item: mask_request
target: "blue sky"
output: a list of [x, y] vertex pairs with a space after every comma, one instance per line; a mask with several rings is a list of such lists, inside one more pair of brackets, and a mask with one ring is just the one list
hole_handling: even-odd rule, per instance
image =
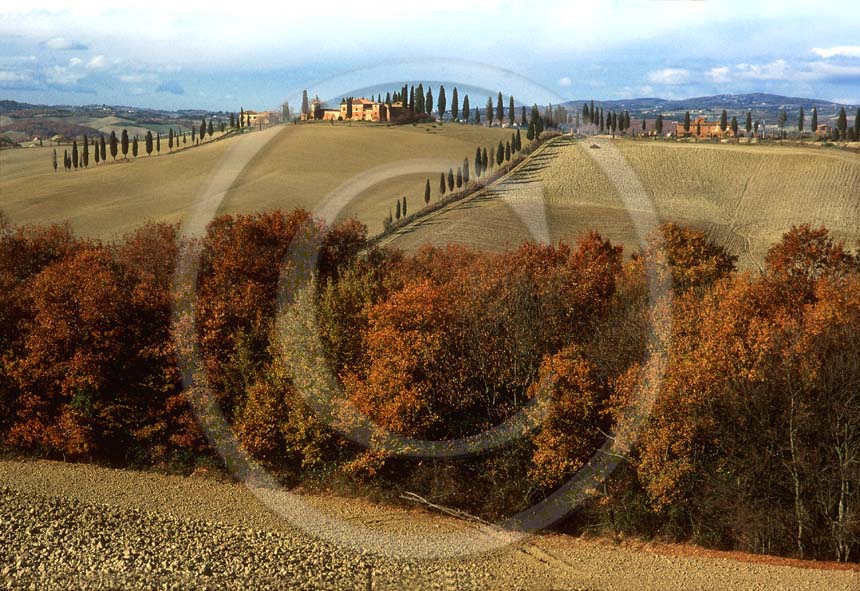
[[89, 104], [100, 103], [168, 108], [271, 109], [286, 99], [295, 104], [303, 87], [323, 98], [338, 97], [355, 89], [408, 80], [439, 80], [513, 94], [522, 102], [554, 102], [580, 98], [613, 99], [641, 97], [679, 98], [722, 93], [767, 92], [860, 104], [860, 11], [854, 2], [835, 0], [819, 3], [657, 0], [572, 2], [568, 1], [434, 0], [415, 12], [415, 3], [360, 3], [332, 0], [317, 4], [277, 2], [231, 3], [218, 7], [207, 1], [170, 2], [153, 0], [128, 6], [95, 2], [34, 0], [0, 8], [0, 98], [39, 103]]

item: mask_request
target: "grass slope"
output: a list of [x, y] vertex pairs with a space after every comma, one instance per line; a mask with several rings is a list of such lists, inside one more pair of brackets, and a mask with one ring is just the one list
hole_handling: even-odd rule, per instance
[[[383, 126], [314, 124], [280, 126], [254, 133], [271, 134], [272, 139], [236, 181], [222, 203], [223, 212], [246, 212], [298, 207], [315, 208], [335, 189], [352, 186], [357, 176], [366, 184], [341, 215], [357, 216], [374, 232], [381, 230], [383, 218], [397, 199], [407, 194], [410, 210], [423, 204], [424, 179], [430, 178], [434, 199], [438, 190], [438, 178], [443, 165], [455, 168], [466, 157], [472, 160], [476, 144], [490, 146], [511, 136], [507, 129], [454, 125]], [[86, 170], [52, 173], [50, 147], [0, 151], [0, 206], [15, 224], [69, 221], [82, 234], [105, 238], [120, 236], [147, 220], [179, 221], [237, 140], [232, 138], [167, 155], [166, 140], [162, 139], [162, 156], [127, 162], [117, 161]], [[366, 170], [383, 167], [378, 179], [368, 184]]]
[[478, 247], [501, 249], [533, 236], [554, 240], [573, 237], [588, 229], [596, 229], [631, 252], [640, 241], [634, 223], [649, 218], [648, 208], [633, 207], [629, 212], [620, 196], [634, 194], [640, 186], [654, 205], [659, 221], [673, 221], [700, 228], [740, 257], [741, 267], [754, 267], [762, 263], [767, 249], [794, 223], [824, 224], [838, 237], [853, 245], [860, 237], [860, 159], [854, 153], [805, 147], [696, 144], [596, 139], [604, 148], [591, 150], [592, 141], [578, 142], [564, 139], [549, 147], [522, 171], [484, 195], [456, 206], [403, 232], [390, 244], [410, 250], [426, 243], [456, 242]]

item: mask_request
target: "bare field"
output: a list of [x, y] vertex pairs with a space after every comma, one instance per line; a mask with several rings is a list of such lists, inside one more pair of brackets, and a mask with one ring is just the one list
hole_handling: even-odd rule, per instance
[[652, 223], [673, 221], [701, 229], [740, 257], [739, 264], [749, 269], [761, 264], [768, 247], [795, 223], [824, 224], [839, 238], [854, 246], [860, 236], [860, 157], [853, 153], [800, 147], [689, 144], [603, 139], [576, 141], [562, 137], [508, 179], [489, 190], [402, 231], [391, 244], [410, 250], [424, 243], [458, 242], [477, 247], [500, 249], [529, 238], [550, 239], [572, 238], [586, 229], [596, 229], [629, 252], [637, 247], [641, 229]]
[[[0, 151], [0, 208], [17, 224], [70, 221], [76, 232], [105, 239], [122, 235], [148, 220], [177, 222], [202, 192], [217, 167], [223, 165], [232, 146], [260, 133], [270, 140], [231, 187], [222, 203], [221, 212], [247, 212], [281, 208], [304, 207], [313, 210], [335, 189], [346, 195], [358, 176], [363, 187], [341, 215], [357, 216], [373, 233], [381, 230], [382, 220], [395, 200], [407, 194], [410, 210], [423, 204], [424, 180], [429, 177], [435, 200], [442, 165], [455, 167], [466, 157], [472, 158], [477, 144], [490, 146], [511, 136], [507, 129], [454, 125], [383, 126], [314, 124], [279, 126], [169, 154], [163, 137], [161, 156], [127, 161], [119, 160], [85, 170], [52, 173], [50, 147]], [[371, 179], [364, 172], [380, 167], [380, 173]]]
[[[856, 590], [860, 577], [856, 566], [710, 551], [687, 546], [640, 543], [633, 540], [620, 544], [553, 533], [536, 535], [487, 551], [481, 551], [487, 541], [507, 540], [502, 532], [485, 530], [474, 523], [410, 508], [376, 505], [361, 499], [260, 489], [204, 476], [181, 477], [53, 462], [1, 460], [0, 471], [0, 542], [10, 558], [4, 575], [13, 588], [195, 588], [434, 589], [482, 589], [555, 591], [560, 589], [645, 591], [670, 589], [783, 591], [815, 589]], [[446, 558], [418, 559], [416, 548], [437, 547]], [[344, 523], [355, 538], [342, 536]], [[365, 537], [374, 540], [372, 550], [366, 547]], [[319, 514], [325, 520], [304, 519]], [[298, 514], [287, 507], [304, 507]]]

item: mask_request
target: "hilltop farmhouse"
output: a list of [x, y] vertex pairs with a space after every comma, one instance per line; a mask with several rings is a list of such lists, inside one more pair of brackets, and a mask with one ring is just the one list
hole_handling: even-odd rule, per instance
[[338, 109], [327, 108], [320, 100], [315, 98], [310, 104], [308, 113], [301, 116], [301, 120], [312, 120], [363, 121], [384, 122], [396, 120], [403, 115], [403, 106], [401, 102], [394, 102], [389, 104], [362, 97], [351, 100], [351, 116], [347, 116], [350, 109], [347, 99], [343, 99]]
[[705, 116], [697, 116], [690, 124], [689, 132], [685, 131], [683, 123], [676, 123], [675, 133], [676, 137], [696, 137], [700, 139], [730, 137], [736, 137], [731, 127], [727, 127], [725, 133], [720, 129], [719, 121], [708, 122]]

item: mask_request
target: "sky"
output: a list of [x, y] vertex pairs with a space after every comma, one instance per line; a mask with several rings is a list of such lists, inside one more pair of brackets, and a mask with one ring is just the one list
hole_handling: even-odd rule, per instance
[[199, 0], [116, 3], [40, 0], [13, 3], [3, 0], [0, 4], [0, 98], [40, 104], [103, 104], [175, 109], [195, 108], [225, 110], [277, 108], [285, 99], [296, 105], [303, 89], [333, 101], [357, 89], [431, 80], [513, 95], [523, 103], [554, 103], [576, 99], [603, 100], [648, 97], [675, 99], [713, 94], [763, 92], [828, 100], [855, 105], [860, 103], [860, 10], [856, 2], [837, 0], [815, 3], [690, 0], [591, 1], [433, 0], [416, 9], [415, 2], [364, 3], [330, 0], [320, 3], [292, 2], [215, 3]]

